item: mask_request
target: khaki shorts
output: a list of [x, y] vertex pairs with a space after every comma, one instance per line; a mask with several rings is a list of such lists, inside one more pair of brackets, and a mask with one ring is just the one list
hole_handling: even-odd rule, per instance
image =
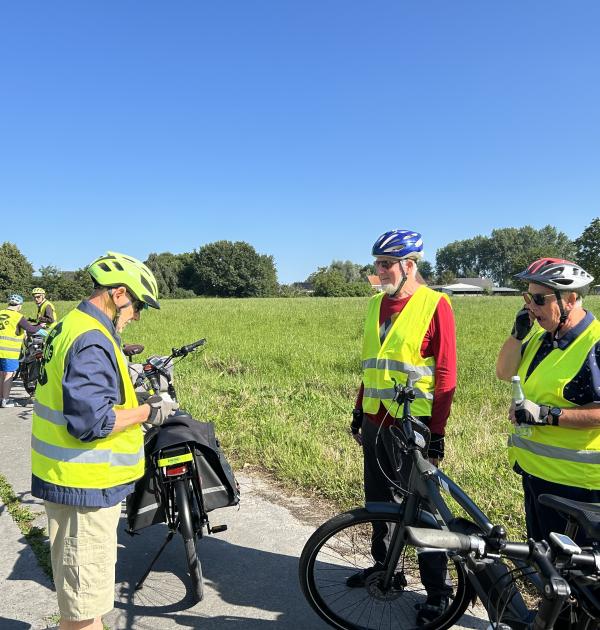
[[78, 621], [97, 618], [111, 611], [114, 605], [115, 573], [117, 542], [117, 527], [121, 509], [121, 504], [108, 508], [97, 508], [81, 507], [45, 502], [51, 550], [51, 560], [60, 613], [63, 620]]

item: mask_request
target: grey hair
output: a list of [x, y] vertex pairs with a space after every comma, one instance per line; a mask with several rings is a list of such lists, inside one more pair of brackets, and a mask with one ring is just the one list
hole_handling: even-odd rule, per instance
[[580, 292], [567, 290], [568, 291], [561, 291], [560, 294], [561, 298], [564, 300], [572, 293], [576, 293], [577, 297], [576, 301], [574, 305], [576, 307], [581, 307], [582, 305], [583, 300], [583, 296]]

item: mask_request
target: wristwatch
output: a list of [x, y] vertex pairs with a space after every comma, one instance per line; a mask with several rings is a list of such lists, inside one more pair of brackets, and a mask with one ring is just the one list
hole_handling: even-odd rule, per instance
[[553, 426], [559, 426], [559, 419], [562, 414], [563, 410], [557, 407], [551, 407], [549, 411], [548, 419], [550, 424]]

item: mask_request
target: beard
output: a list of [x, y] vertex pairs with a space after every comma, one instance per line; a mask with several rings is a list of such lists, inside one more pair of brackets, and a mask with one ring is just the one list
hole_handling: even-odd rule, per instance
[[400, 284], [400, 280], [397, 284], [393, 284], [388, 283], [380, 285], [382, 289], [387, 295], [392, 296], [396, 293]]

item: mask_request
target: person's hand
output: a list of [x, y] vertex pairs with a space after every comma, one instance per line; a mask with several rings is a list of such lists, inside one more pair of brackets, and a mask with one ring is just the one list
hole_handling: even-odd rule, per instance
[[546, 405], [539, 405], [532, 401], [527, 399], [526, 399], [514, 409], [514, 416], [517, 424], [538, 425], [549, 425], [549, 417], [550, 407]]
[[511, 334], [511, 336], [520, 341], [522, 341], [529, 333], [533, 325], [534, 320], [531, 313], [527, 307], [523, 307], [516, 315]]
[[152, 395], [145, 400], [145, 404], [149, 405], [150, 409], [150, 414], [145, 422], [153, 426], [159, 426], [163, 424], [165, 420], [179, 408], [178, 402], [166, 398], [166, 400], [159, 395]]
[[431, 433], [429, 446], [428, 451], [428, 458], [430, 462], [436, 466], [438, 466], [440, 462], [444, 457], [444, 436], [440, 434]]
[[148, 391], [144, 390], [140, 391], [135, 392], [138, 403], [140, 406], [146, 403], [150, 397], [151, 395]]
[[362, 436], [361, 430], [362, 432], [363, 413], [362, 409], [354, 409], [352, 412], [352, 419], [350, 427], [350, 431], [353, 438], [361, 447], [363, 443]]

